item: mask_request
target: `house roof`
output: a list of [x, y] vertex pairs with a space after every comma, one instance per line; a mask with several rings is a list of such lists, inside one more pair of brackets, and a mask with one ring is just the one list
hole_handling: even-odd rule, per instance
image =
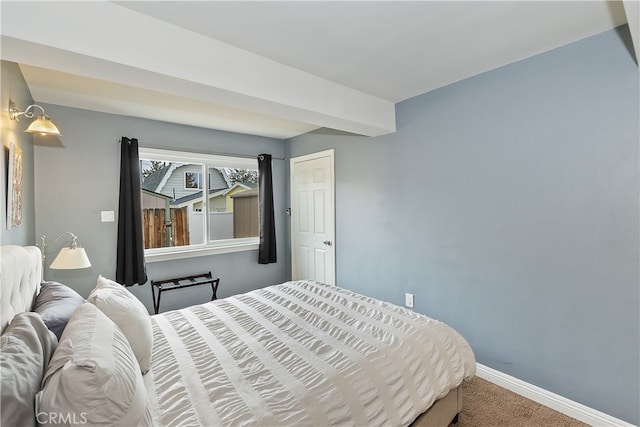
[[247, 182], [238, 182], [235, 184], [240, 184], [248, 188], [255, 188], [259, 185], [257, 183]]
[[168, 200], [172, 199], [171, 197], [164, 194], [158, 193], [154, 191], [149, 190], [144, 188], [141, 189], [142, 192], [156, 197], [163, 198]]
[[253, 188], [248, 190], [240, 193], [235, 194], [229, 197], [236, 199], [234, 198], [241, 198], [254, 197], [258, 196], [258, 189], [259, 188], [255, 187]]
[[[173, 206], [182, 205], [188, 202], [197, 200], [202, 198], [202, 189], [189, 195], [181, 197], [172, 201], [171, 204]], [[213, 189], [208, 191], [210, 197], [214, 196], [216, 193], [220, 193], [228, 189], [223, 188], [221, 189]]]
[[228, 174], [227, 168], [214, 168], [219, 171], [222, 177], [226, 183], [228, 188], [232, 186], [229, 176], [229, 172]]
[[[189, 165], [177, 163], [170, 163], [155, 171], [144, 178], [141, 184], [141, 188], [147, 190], [160, 193], [171, 176], [173, 172], [181, 167]], [[208, 193], [219, 191], [222, 189], [234, 187], [230, 183], [227, 171], [223, 168], [217, 168], [217, 167], [210, 170], [219, 173], [218, 179], [211, 175], [211, 185], [227, 185], [227, 187], [219, 187], [216, 189], [212, 190]], [[189, 197], [201, 197], [201, 192], [197, 192], [191, 195], [182, 197], [177, 200], [183, 200]], [[257, 184], [245, 183], [240, 183], [245, 186], [249, 187]]]
[[[239, 187], [246, 188], [249, 192], [251, 190], [248, 184], [240, 183], [235, 183], [234, 185], [228, 188], [221, 188], [209, 190], [209, 198], [219, 196], [223, 196], [227, 194], [233, 190]], [[189, 202], [195, 201], [202, 198], [202, 190], [194, 193], [187, 196], [182, 197], [172, 201], [171, 206], [178, 206], [183, 205]]]
[[175, 168], [174, 164], [169, 164], [157, 170], [146, 176], [143, 180], [141, 184], [142, 189], [157, 192], [162, 189], [162, 187], [170, 174]]

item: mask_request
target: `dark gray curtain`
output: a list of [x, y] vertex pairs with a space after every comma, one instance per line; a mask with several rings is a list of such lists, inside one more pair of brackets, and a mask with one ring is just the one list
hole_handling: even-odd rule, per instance
[[138, 140], [122, 137], [121, 144], [120, 185], [118, 229], [116, 277], [117, 282], [126, 286], [130, 286], [136, 283], [143, 284], [147, 282], [146, 268], [144, 257], [144, 247], [142, 223], [140, 168], [138, 149]]
[[258, 158], [259, 190], [259, 258], [258, 262], [262, 264], [277, 263], [276, 248], [276, 241], [273, 196], [272, 169], [272, 156], [268, 154], [260, 154]]

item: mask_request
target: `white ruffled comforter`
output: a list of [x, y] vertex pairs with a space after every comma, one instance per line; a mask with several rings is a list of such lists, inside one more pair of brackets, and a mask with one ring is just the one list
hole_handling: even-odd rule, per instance
[[475, 360], [470, 346], [455, 330], [443, 323], [402, 308], [341, 289], [312, 282], [298, 281], [270, 287], [214, 302], [153, 316], [154, 342], [151, 371], [145, 377], [149, 398], [150, 422], [154, 425], [238, 426], [243, 425], [267, 426], [308, 425], [404, 426], [409, 424], [435, 401], [475, 372]]

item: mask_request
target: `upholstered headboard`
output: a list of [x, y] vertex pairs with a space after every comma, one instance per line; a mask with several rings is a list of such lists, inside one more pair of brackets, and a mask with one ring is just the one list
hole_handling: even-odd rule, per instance
[[3, 331], [17, 313], [31, 310], [35, 295], [39, 292], [42, 275], [42, 261], [40, 249], [34, 246], [0, 246], [0, 329]]

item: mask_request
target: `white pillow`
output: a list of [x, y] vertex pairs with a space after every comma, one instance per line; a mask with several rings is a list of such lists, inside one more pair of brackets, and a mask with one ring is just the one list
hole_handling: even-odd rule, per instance
[[59, 344], [51, 359], [43, 381], [44, 387], [36, 396], [36, 416], [40, 424], [70, 425], [76, 424], [123, 426], [138, 425], [144, 417], [147, 403], [147, 394], [139, 367], [127, 340], [117, 326], [103, 313], [90, 303], [84, 303], [75, 310], [64, 331]]
[[147, 310], [140, 300], [124, 287], [116, 282], [99, 276], [96, 287], [90, 294], [86, 301], [93, 303], [117, 325], [127, 338], [139, 364], [143, 375], [150, 369], [153, 340], [151, 320]]

